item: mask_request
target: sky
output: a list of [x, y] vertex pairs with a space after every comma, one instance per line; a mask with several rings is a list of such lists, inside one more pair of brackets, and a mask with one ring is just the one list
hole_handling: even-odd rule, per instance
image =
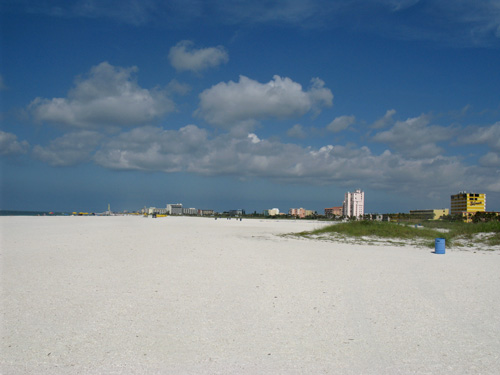
[[157, 0], [4, 0], [1, 6], [0, 95], [0, 209], [104, 212], [109, 204], [114, 211], [137, 210], [145, 206], [164, 207], [169, 203], [219, 211], [242, 209], [251, 212], [277, 207], [282, 211], [302, 207], [323, 213], [324, 207], [341, 206], [346, 192], [361, 189], [365, 192], [365, 212], [382, 213], [450, 207], [450, 195], [463, 191], [485, 193], [487, 211], [500, 211], [500, 1], [448, 0], [279, 0], [275, 1]]

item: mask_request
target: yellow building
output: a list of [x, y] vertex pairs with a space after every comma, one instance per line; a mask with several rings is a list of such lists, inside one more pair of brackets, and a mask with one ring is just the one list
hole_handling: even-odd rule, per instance
[[482, 193], [471, 193], [461, 192], [451, 196], [451, 215], [463, 215], [468, 222], [472, 216], [477, 212], [486, 212], [486, 194]]
[[437, 220], [444, 216], [446, 216], [450, 213], [448, 209], [429, 209], [427, 210], [411, 210], [410, 212], [411, 218], [413, 218], [423, 220]]

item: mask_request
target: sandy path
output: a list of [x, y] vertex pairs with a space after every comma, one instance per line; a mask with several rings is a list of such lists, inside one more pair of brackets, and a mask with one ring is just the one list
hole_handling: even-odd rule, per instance
[[1, 374], [409, 374], [500, 374], [500, 252], [449, 251], [444, 255], [433, 255], [430, 249], [350, 245], [278, 237], [274, 234], [313, 229], [321, 224], [305, 221], [218, 220], [197, 218], [85, 217], [1, 217]]

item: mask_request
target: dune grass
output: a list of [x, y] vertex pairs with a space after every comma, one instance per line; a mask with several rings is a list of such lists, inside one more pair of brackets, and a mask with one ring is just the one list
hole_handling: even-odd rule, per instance
[[449, 234], [453, 239], [461, 238], [469, 240], [473, 240], [477, 234], [483, 233], [492, 234], [484, 239], [476, 239], [476, 240], [493, 246], [500, 245], [500, 222], [498, 221], [482, 222], [476, 223], [450, 222], [428, 221], [421, 224], [428, 228], [444, 228], [449, 230]]
[[[354, 221], [350, 222], [340, 223], [325, 227], [309, 232], [301, 232], [296, 235], [305, 237], [335, 234], [352, 238], [375, 237], [387, 240], [407, 240], [433, 247], [435, 244], [435, 238], [444, 238], [448, 246], [452, 245], [454, 240], [460, 239], [481, 241], [488, 245], [500, 245], [500, 222], [474, 223], [448, 222], [438, 222], [428, 221], [422, 223], [423, 227], [416, 228], [415, 224], [411, 225], [401, 224], [390, 222], [364, 221]], [[489, 233], [487, 237], [480, 239], [476, 235], [480, 233]]]

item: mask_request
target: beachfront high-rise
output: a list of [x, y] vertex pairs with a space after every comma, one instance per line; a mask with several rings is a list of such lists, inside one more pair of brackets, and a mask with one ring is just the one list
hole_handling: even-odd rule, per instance
[[343, 204], [343, 215], [349, 217], [354, 217], [359, 218], [364, 215], [364, 192], [358, 188], [355, 192], [346, 192], [345, 197]]
[[468, 193], [463, 191], [459, 193], [451, 196], [450, 213], [452, 215], [463, 215], [466, 220], [469, 221], [471, 217], [477, 212], [486, 212], [486, 194], [482, 193]]

